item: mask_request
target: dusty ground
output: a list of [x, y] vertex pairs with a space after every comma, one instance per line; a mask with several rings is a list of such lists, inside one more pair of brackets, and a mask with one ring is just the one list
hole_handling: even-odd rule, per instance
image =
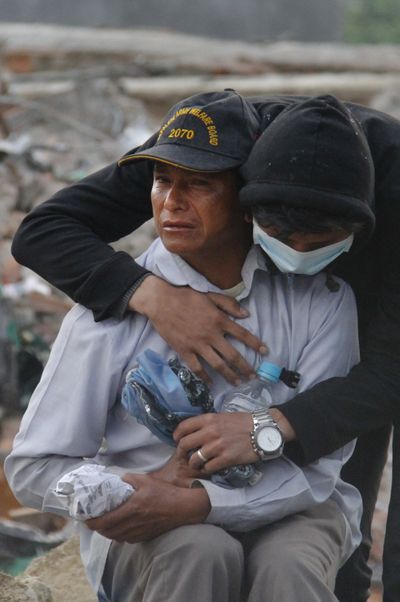
[[50, 590], [40, 582], [36, 580], [22, 578], [17, 580], [5, 574], [0, 573], [0, 598], [1, 602], [53, 602], [53, 599]]
[[96, 602], [97, 598], [92, 591], [87, 582], [85, 573], [79, 555], [79, 542], [78, 537], [73, 537], [64, 544], [53, 550], [46, 556], [35, 559], [24, 573], [25, 577], [36, 578], [50, 588], [53, 598], [53, 602]]
[[78, 538], [74, 537], [42, 557], [35, 559], [22, 575], [16, 578], [0, 573], [0, 602], [96, 602], [97, 598], [89, 587], [80, 559]]

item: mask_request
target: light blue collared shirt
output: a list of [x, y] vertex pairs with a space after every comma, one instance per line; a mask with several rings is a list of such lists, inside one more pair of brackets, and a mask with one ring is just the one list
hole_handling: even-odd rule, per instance
[[[39, 384], [33, 395], [5, 466], [6, 475], [19, 500], [26, 505], [50, 512], [65, 513], [53, 491], [58, 479], [73, 468], [88, 462], [97, 462], [111, 467], [118, 472], [146, 473], [161, 467], [171, 455], [171, 448], [162, 443], [124, 410], [118, 401], [127, 371], [135, 365], [135, 357], [149, 347], [168, 358], [175, 354], [142, 315], [132, 314], [122, 321], [112, 319], [94, 323], [92, 312], [77, 304], [64, 320]], [[254, 245], [246, 258], [242, 272], [244, 287], [237, 300], [251, 313], [239, 323], [266, 342], [270, 350], [268, 360], [302, 374], [299, 388], [295, 392], [279, 382], [274, 392], [274, 403], [279, 404], [320, 381], [335, 376], [343, 376], [359, 361], [356, 306], [351, 288], [341, 280], [338, 292], [331, 292], [326, 286], [324, 273], [314, 277], [273, 275], [268, 272], [263, 252]], [[301, 468], [285, 457], [263, 464], [263, 475], [256, 485], [235, 489], [222, 488], [208, 481], [201, 481], [210, 498], [211, 508], [207, 521], [230, 529], [246, 531], [275, 521], [330, 499], [338, 503], [347, 526], [347, 537], [343, 544], [343, 562], [360, 542], [359, 523], [362, 504], [358, 492], [339, 478], [341, 468], [353, 451], [353, 443], [305, 467]], [[188, 285], [197, 290], [221, 292], [180, 258], [168, 252], [157, 239], [138, 261], [149, 270], [177, 285]], [[80, 525], [82, 558], [92, 585], [97, 592], [99, 586], [110, 541]], [[225, 393], [232, 388], [219, 374], [212, 372], [212, 391], [217, 409]], [[233, 339], [233, 344], [255, 369], [262, 358], [255, 352]]]

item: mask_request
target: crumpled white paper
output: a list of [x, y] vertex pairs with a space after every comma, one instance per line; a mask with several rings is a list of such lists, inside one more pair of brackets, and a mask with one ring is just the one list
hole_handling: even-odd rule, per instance
[[83, 521], [100, 516], [120, 505], [127, 500], [134, 491], [133, 487], [124, 481], [117, 475], [106, 471], [106, 467], [101, 465], [93, 464], [89, 464], [80, 467], [66, 474], [58, 481], [54, 492], [63, 502], [64, 507], [68, 510], [71, 517], [78, 520]]

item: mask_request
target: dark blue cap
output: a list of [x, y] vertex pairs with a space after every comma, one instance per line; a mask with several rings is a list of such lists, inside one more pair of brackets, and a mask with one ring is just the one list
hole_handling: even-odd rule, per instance
[[244, 98], [232, 89], [224, 91], [198, 94], [181, 101], [171, 108], [164, 119], [156, 143], [151, 147], [122, 157], [119, 162], [120, 167], [135, 160], [148, 159], [159, 161], [178, 167], [195, 171], [218, 172], [236, 168], [245, 162], [255, 142], [259, 132], [259, 117], [253, 106]]

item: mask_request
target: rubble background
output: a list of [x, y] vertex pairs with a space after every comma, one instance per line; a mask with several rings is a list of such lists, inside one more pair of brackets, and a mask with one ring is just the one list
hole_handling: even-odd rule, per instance
[[[30, 209], [48, 198], [59, 189], [100, 168], [142, 142], [154, 131], [167, 108], [179, 99], [201, 91], [234, 88], [244, 94], [312, 94], [333, 93], [344, 99], [363, 103], [400, 117], [400, 48], [396, 46], [357, 46], [289, 43], [261, 44], [215, 40], [164, 31], [138, 30], [103, 30], [3, 23], [0, 27], [0, 252], [1, 288], [0, 338], [3, 342], [4, 357], [0, 357], [0, 377], [3, 383], [0, 402], [0, 461], [9, 449], [30, 393], [18, 386], [18, 372], [21, 368], [21, 357], [38, 359], [39, 365], [29, 364], [34, 380], [46, 358], [63, 316], [70, 306], [72, 301], [14, 262], [10, 254], [11, 239], [22, 218]], [[0, 586], [11, 592], [0, 600], [64, 600], [48, 573], [49, 564], [55, 563], [53, 554], [69, 555], [71, 574], [65, 569], [65, 583], [82, 583], [75, 575], [76, 547], [68, 541], [67, 548], [57, 548], [31, 565], [26, 575], [18, 578], [18, 589], [6, 575], [0, 576]], [[374, 545], [372, 559], [378, 601], [382, 546], [390, 487], [390, 456], [374, 519]], [[116, 243], [116, 247], [138, 255], [154, 237], [153, 225], [150, 221], [137, 232]], [[0, 519], [20, 520], [17, 503], [13, 500], [0, 470]], [[73, 595], [77, 602], [90, 602], [89, 593]], [[39, 518], [27, 512], [22, 518], [38, 525]], [[0, 548], [0, 567], [4, 570], [7, 564]], [[16, 345], [20, 353], [18, 364], [13, 359]]]

